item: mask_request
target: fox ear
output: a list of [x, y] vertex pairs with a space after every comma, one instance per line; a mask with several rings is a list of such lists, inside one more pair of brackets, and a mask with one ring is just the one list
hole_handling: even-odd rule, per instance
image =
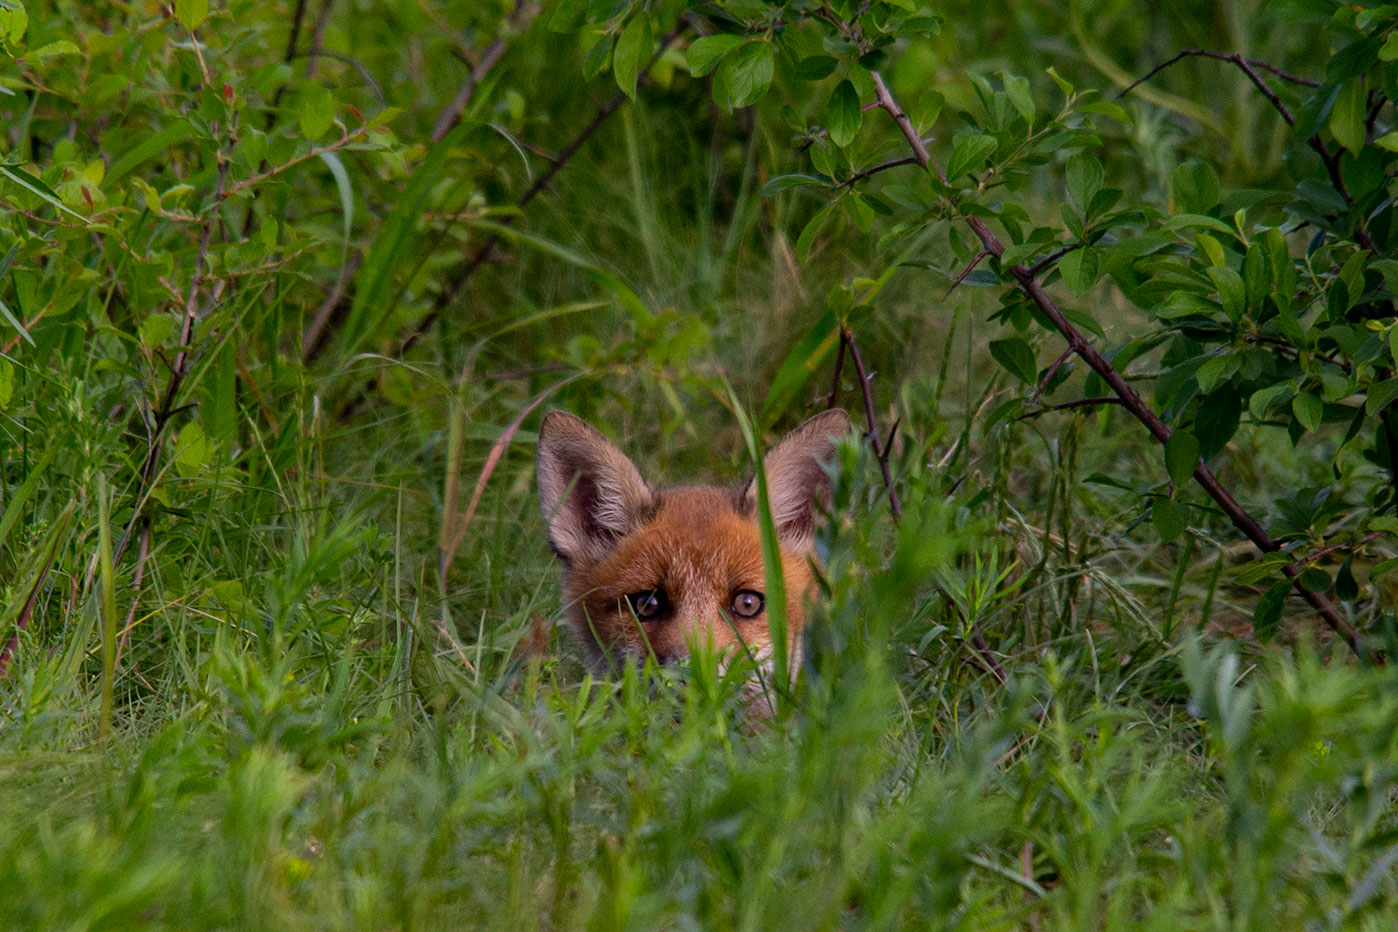
[[549, 412], [540, 428], [537, 452], [537, 476], [542, 510], [549, 527], [549, 539], [555, 551], [566, 561], [604, 558], [619, 539], [637, 528], [655, 512], [654, 492], [632, 462], [608, 439], [581, 419], [560, 411]]
[[[789, 549], [796, 552], [807, 552], [813, 544], [816, 501], [827, 502], [830, 494], [830, 483], [823, 466], [835, 456], [835, 439], [851, 432], [852, 426], [849, 416], [843, 409], [829, 409], [807, 420], [784, 437], [764, 458], [764, 463], [772, 515], [780, 541]], [[748, 484], [744, 497], [745, 507], [755, 512], [757, 504], [756, 479]]]

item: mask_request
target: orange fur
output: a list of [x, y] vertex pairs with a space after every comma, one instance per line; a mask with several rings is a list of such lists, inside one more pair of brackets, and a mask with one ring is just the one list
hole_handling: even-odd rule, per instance
[[[540, 431], [539, 462], [540, 495], [552, 542], [564, 564], [564, 602], [568, 618], [595, 669], [606, 669], [618, 662], [652, 655], [662, 663], [685, 657], [691, 640], [707, 640], [713, 648], [731, 653], [741, 643], [759, 660], [769, 659], [771, 646], [760, 535], [752, 486], [737, 491], [704, 485], [657, 490], [644, 481], [632, 463], [598, 432], [571, 415], [553, 411]], [[819, 464], [833, 455], [832, 437], [850, 430], [847, 414], [837, 410], [820, 415], [798, 428], [766, 456], [768, 480], [778, 531], [786, 593], [790, 658], [799, 660], [806, 601], [814, 582], [811, 566], [815, 500], [828, 496], [828, 480]], [[638, 616], [636, 598], [654, 592], [665, 609], [649, 620]], [[739, 616], [734, 600], [761, 595], [764, 609], [751, 617]]]

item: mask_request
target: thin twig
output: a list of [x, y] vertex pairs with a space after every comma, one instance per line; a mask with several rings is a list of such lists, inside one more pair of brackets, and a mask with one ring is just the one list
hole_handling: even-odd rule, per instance
[[1053, 265], [1068, 254], [1084, 246], [1084, 243], [1074, 243], [1055, 250], [1028, 267], [1028, 271], [1036, 277], [1046, 268]]
[[[225, 279], [219, 279], [209, 291], [209, 296], [201, 311], [200, 292], [209, 268], [208, 256], [215, 229], [223, 230], [222, 214], [215, 210], [212, 217], [204, 210], [199, 247], [184, 307], [185, 312], [178, 350], [159, 408], [150, 422], [147, 454], [139, 473], [139, 483], [131, 518], [113, 554], [113, 565], [119, 564], [135, 527], [141, 516], [146, 497], [153, 484], [159, 462], [162, 435], [176, 411], [175, 400], [190, 368], [190, 357], [195, 325], [220, 300], [225, 284]], [[227, 176], [234, 146], [237, 140], [236, 113], [224, 148], [216, 150], [217, 178], [212, 201], [216, 205], [227, 196]]]
[[827, 398], [826, 409], [833, 409], [836, 405], [839, 392], [841, 375], [846, 353], [845, 341], [842, 336], [839, 342], [830, 391]]
[[131, 606], [124, 622], [114, 661], [114, 666], [118, 665], [129, 641], [130, 632], [134, 626], [144, 579], [144, 574], [151, 541], [151, 523], [148, 517], [143, 520], [132, 584]]
[[1016, 420], [1034, 419], [1051, 412], [1094, 406], [1109, 405], [1123, 405], [1122, 400], [1115, 396], [1093, 396], [1045, 406], [1021, 415]]
[[1324, 557], [1332, 553], [1349, 548], [1357, 551], [1373, 541], [1384, 535], [1384, 531], [1372, 531], [1356, 542], [1341, 542], [1325, 547], [1310, 554], [1298, 558], [1289, 565], [1291, 569], [1297, 570], [1315, 563]]
[[[1261, 81], [1253, 69], [1262, 68], [1291, 83], [1311, 87], [1318, 87], [1319, 83], [1284, 71], [1263, 61], [1245, 58], [1238, 52], [1229, 53], [1200, 49], [1186, 49], [1157, 65], [1144, 75], [1129, 85], [1117, 95], [1117, 99], [1121, 99], [1137, 87], [1167, 68], [1188, 57], [1203, 57], [1235, 64], [1246, 72], [1256, 85]], [[1279, 101], [1274, 100], [1275, 94], [1268, 88], [1264, 91], [1276, 106]], [[1288, 124], [1294, 123], [1293, 119], [1287, 119]]]
[[361, 126], [351, 130], [347, 130], [340, 139], [328, 145], [319, 147], [312, 146], [305, 152], [295, 156], [285, 162], [238, 182], [219, 194], [204, 212], [216, 209], [219, 202], [241, 191], [274, 177], [303, 162], [326, 153], [338, 151], [367, 133], [367, 126]]
[[871, 378], [865, 368], [852, 331], [846, 327], [841, 329], [841, 340], [847, 347], [858, 377], [868, 426], [866, 436], [879, 460], [884, 483], [889, 499], [891, 511], [895, 518], [901, 516], [901, 504], [892, 478], [890, 466], [879, 441], [876, 415], [872, 395]]
[[[1170, 435], [1171, 430], [1102, 354], [1091, 344], [1065, 315], [1034, 275], [1021, 265], [1014, 265], [1008, 270], [1023, 292], [1049, 319], [1054, 328], [1067, 340], [1069, 347], [1097, 373], [1120, 399], [1122, 404], [1159, 442], [1164, 443]], [[1194, 479], [1220, 507], [1234, 525], [1265, 554], [1281, 548], [1200, 459], [1193, 472]], [[1302, 596], [1358, 656], [1382, 663], [1381, 655], [1364, 648], [1357, 628], [1339, 613], [1325, 595], [1308, 590], [1296, 583], [1297, 573], [1288, 567], [1282, 571], [1295, 585]], [[900, 128], [921, 165], [935, 171], [939, 177], [946, 178], [912, 127], [911, 120], [895, 101], [878, 72], [870, 72], [882, 107]], [[962, 217], [988, 251], [998, 259], [1006, 249], [980, 217], [963, 212]]]
[[453, 100], [440, 114], [434, 125], [431, 140], [439, 143], [459, 121], [466, 108], [475, 89], [488, 72], [494, 67], [506, 49], [506, 42], [509, 37], [527, 28], [529, 21], [539, 13], [540, 7], [527, 5], [526, 0], [515, 0], [514, 8], [501, 24], [500, 34], [482, 53], [469, 72], [464, 83]]
[[[323, 48], [335, 0], [322, 0], [321, 8], [312, 33], [312, 42], [309, 50], [306, 74], [308, 78], [314, 77], [320, 58], [324, 53]], [[369, 83], [377, 89], [377, 84], [370, 76]], [[288, 63], [296, 53], [292, 45], [292, 52], [288, 59]], [[367, 75], [367, 70], [361, 70], [361, 75]]]
[[[876, 456], [890, 504], [890, 511], [895, 521], [901, 517], [902, 509], [893, 479], [889, 460], [892, 447], [900, 422], [895, 420], [886, 441], [881, 445], [879, 441], [876, 415], [872, 396], [871, 379], [863, 363], [853, 332], [847, 327], [841, 327], [841, 344], [847, 347], [859, 380], [868, 428], [865, 436]], [[1007, 683], [1007, 676], [980, 632], [973, 623], [970, 630], [975, 662], [985, 670], [994, 675], [1001, 684]]]
[[887, 161], [854, 173], [838, 184], [836, 188], [850, 187], [862, 180], [890, 169], [911, 164], [916, 164], [917, 160], [912, 155]]
[[10, 660], [18, 648], [20, 639], [31, 617], [44, 583], [56, 557], [56, 547], [50, 551], [42, 566], [15, 622], [13, 632], [0, 651], [0, 677], [4, 677]]
[[1029, 401], [1030, 405], [1037, 403], [1042, 394], [1065, 361], [1074, 353], [1071, 346], [1065, 349], [1046, 371]]
[[943, 296], [944, 299], [948, 297], [954, 292], [989, 253], [985, 249], [981, 249], [961, 273], [958, 274], [952, 282]]
[[[515, 212], [499, 217], [498, 225], [507, 227], [512, 225], [518, 213], [543, 191], [557, 174], [606, 121], [627, 99], [625, 92], [617, 91], [612, 97], [597, 106], [597, 110], [592, 119], [583, 129], [536, 178], [516, 203]], [[501, 233], [492, 233], [466, 263], [454, 281], [439, 296], [431, 310], [420, 319], [400, 346], [400, 355], [412, 347], [435, 322], [445, 308], [455, 306], [463, 289], [478, 269], [488, 261], [501, 238]], [[655, 63], [683, 33], [686, 27], [683, 23], [666, 35], [641, 76], [643, 79]]]

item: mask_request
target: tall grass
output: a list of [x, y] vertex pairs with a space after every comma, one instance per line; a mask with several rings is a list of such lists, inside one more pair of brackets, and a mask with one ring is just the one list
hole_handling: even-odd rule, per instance
[[[1014, 423], [988, 417], [1007, 393], [984, 349], [992, 310], [972, 282], [946, 297], [946, 260], [933, 241], [896, 277], [860, 334], [881, 419], [902, 418], [894, 461], [906, 514], [893, 524], [868, 451], [843, 447], [806, 659], [789, 715], [759, 727], [742, 714], [743, 669], [629, 670], [616, 681], [591, 679], [558, 624], [557, 578], [533, 497], [531, 413], [491, 462], [506, 429], [540, 397], [608, 426], [655, 476], [739, 479], [750, 469], [740, 427], [833, 287], [859, 274], [874, 246], [855, 232], [834, 234], [804, 266], [791, 244], [814, 205], [758, 198], [761, 182], [795, 164], [788, 146], [739, 115], [710, 112], [698, 82], [661, 74], [577, 156], [413, 349], [397, 349], [541, 165], [530, 148], [557, 151], [585, 120], [591, 97], [576, 75], [583, 51], [536, 22], [517, 38], [467, 115], [480, 121], [424, 176], [431, 123], [465, 78], [455, 39], [486, 48], [512, 3], [336, 6], [323, 46], [357, 62], [322, 61], [342, 121], [380, 106], [367, 72], [400, 113], [381, 148], [339, 152], [350, 188], [320, 159], [218, 214], [231, 234], [207, 268], [226, 288], [207, 318], [154, 475], [141, 471], [174, 357], [180, 316], [160, 277], [184, 291], [200, 267], [175, 186], [214, 191], [217, 160], [181, 141], [129, 169], [169, 200], [140, 221], [139, 189], [108, 192], [132, 209], [117, 232], [62, 226], [52, 248], [32, 246], [60, 212], [6, 186], [5, 243], [30, 242], [0, 289], [35, 341], [0, 328], [14, 387], [0, 404], [0, 622], [18, 644], [0, 679], [0, 926], [19, 929], [303, 929], [1392, 928], [1398, 904], [1392, 789], [1398, 770], [1398, 693], [1392, 676], [1332, 657], [1299, 613], [1280, 645], [1264, 650], [1243, 639], [1255, 594], [1220, 585], [1219, 568], [1247, 559], [1204, 515], [1179, 546], [1156, 544], [1140, 494], [1160, 469], [1130, 423], [1113, 410], [1061, 412]], [[7, 152], [82, 210], [78, 174], [93, 161], [107, 166], [169, 110], [208, 107], [187, 31], [126, 7], [30, 3], [30, 43], [76, 37], [83, 58], [51, 57], [14, 103]], [[1215, 20], [1257, 42], [1267, 30], [1253, 4], [1197, 4], [1144, 24], [1119, 4], [1069, 4], [1073, 40], [1046, 7], [1012, 3], [1002, 9], [948, 7], [951, 29], [926, 50], [948, 72], [1048, 66], [1105, 88], [1103, 47], [1135, 74]], [[291, 4], [230, 4], [198, 34], [217, 74], [262, 103], [241, 126], [296, 127], [304, 71], [281, 68]], [[1170, 90], [1260, 127], [1247, 141], [1219, 137], [1151, 111], [1112, 145], [1124, 165], [1182, 150], [1219, 157], [1242, 187], [1279, 171], [1262, 106], [1207, 74], [1174, 72]], [[1239, 435], [1227, 464], [1265, 504], [1335, 464], [1262, 435]], [[104, 35], [150, 43], [127, 103], [99, 97]], [[344, 279], [322, 350], [302, 361], [301, 334]], [[972, 631], [984, 633], [1009, 676], [1002, 685], [972, 649]], [[777, 420], [823, 403], [828, 369]], [[1266, 40], [1305, 63], [1306, 36]], [[1129, 175], [1164, 202], [1166, 174]], [[838, 394], [853, 407], [858, 387], [847, 374]], [[1036, 178], [1045, 211], [1061, 195]]]

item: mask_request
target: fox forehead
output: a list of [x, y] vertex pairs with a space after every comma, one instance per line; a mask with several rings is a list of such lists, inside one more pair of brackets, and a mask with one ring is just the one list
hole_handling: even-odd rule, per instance
[[732, 589], [761, 588], [764, 573], [760, 535], [752, 516], [742, 512], [740, 495], [731, 491], [707, 486], [692, 486], [658, 492], [657, 508], [652, 519], [617, 543], [611, 554], [586, 573], [588, 586], [597, 596], [614, 597], [664, 586], [677, 594], [699, 588]]

